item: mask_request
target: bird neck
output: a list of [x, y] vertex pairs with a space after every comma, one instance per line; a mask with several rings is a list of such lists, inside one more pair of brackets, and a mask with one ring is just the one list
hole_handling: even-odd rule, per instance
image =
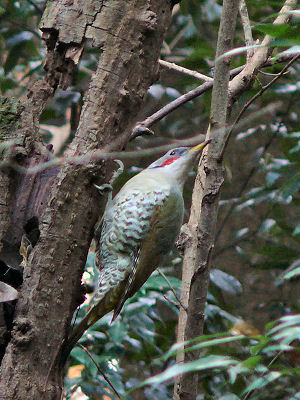
[[161, 168], [161, 172], [172, 185], [177, 185], [180, 190], [182, 193], [186, 179], [188, 175], [188, 171], [180, 165], [176, 165], [172, 164], [174, 165], [166, 165], [165, 167]]

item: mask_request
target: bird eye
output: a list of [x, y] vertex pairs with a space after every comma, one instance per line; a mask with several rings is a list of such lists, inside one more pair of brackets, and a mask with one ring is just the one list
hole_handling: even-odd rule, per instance
[[174, 150], [170, 152], [171, 157], [172, 156], [176, 154], [176, 152]]

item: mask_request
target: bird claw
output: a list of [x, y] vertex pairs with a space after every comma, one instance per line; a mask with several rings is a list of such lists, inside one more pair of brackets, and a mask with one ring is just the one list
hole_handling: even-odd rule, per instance
[[100, 186], [99, 186], [95, 184], [94, 185], [100, 192], [101, 196], [102, 195], [106, 192], [109, 192], [113, 190], [113, 189], [112, 185], [108, 183], [108, 184], [106, 183], [104, 184]]
[[119, 168], [115, 171], [114, 171], [110, 180], [109, 183], [106, 183], [100, 186], [99, 186], [95, 184], [93, 185], [101, 192], [99, 193], [103, 194], [106, 192], [111, 192], [113, 189], [113, 185], [117, 178], [123, 173], [124, 169], [124, 165], [122, 161], [117, 159], [116, 160], [112, 160], [119, 165]]
[[111, 179], [109, 183], [110, 185], [114, 185], [113, 184], [116, 180], [124, 171], [124, 165], [122, 161], [118, 159], [116, 159], [113, 161], [119, 165], [119, 168], [115, 171], [114, 172]]
[[30, 241], [24, 233], [21, 240], [21, 244], [19, 249], [19, 253], [22, 257], [22, 261], [20, 265], [20, 266], [22, 269], [26, 267], [27, 265], [28, 259], [31, 252], [33, 248], [31, 243]]

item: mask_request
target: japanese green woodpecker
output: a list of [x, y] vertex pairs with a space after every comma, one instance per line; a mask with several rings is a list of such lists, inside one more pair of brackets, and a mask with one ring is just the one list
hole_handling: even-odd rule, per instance
[[170, 252], [179, 233], [183, 220], [184, 209], [183, 188], [185, 182], [197, 156], [210, 140], [191, 148], [183, 147], [173, 149], [153, 163], [147, 168], [129, 180], [107, 206], [104, 214], [101, 235], [96, 247], [96, 265], [100, 271], [98, 289], [91, 302], [91, 307], [87, 314], [71, 334], [68, 342], [74, 345], [85, 330], [110, 311], [114, 311], [112, 321], [118, 316], [126, 300], [137, 292], [156, 268], [162, 264], [165, 256]]

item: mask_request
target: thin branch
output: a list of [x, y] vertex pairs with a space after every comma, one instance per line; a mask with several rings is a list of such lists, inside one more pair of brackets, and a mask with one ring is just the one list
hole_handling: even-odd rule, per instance
[[35, 2], [31, 0], [26, 0], [27, 2], [33, 6], [40, 16], [41, 15], [43, 14], [43, 10], [41, 8], [40, 9], [36, 3], [35, 5]]
[[[230, 94], [230, 99], [229, 108], [230, 110], [233, 104], [240, 96], [244, 91], [251, 87], [256, 76], [260, 68], [265, 65], [273, 51], [273, 47], [271, 46], [275, 39], [271, 35], [266, 35], [261, 43], [260, 47], [257, 49], [247, 64], [245, 69], [237, 76], [230, 82], [229, 88]], [[286, 0], [279, 13], [276, 19], [274, 20], [273, 25], [278, 25], [286, 23], [290, 20], [291, 16], [291, 12], [297, 4], [297, 0]], [[295, 55], [293, 53], [293, 58]]]
[[266, 76], [274, 76], [272, 77], [279, 75], [280, 74], [282, 75], [286, 75], [290, 72], [288, 71], [283, 74], [281, 74], [281, 71], [279, 74], [277, 73], [273, 73], [267, 72], [260, 70], [259, 69], [259, 73]]
[[171, 54], [171, 51], [166, 41], [163, 41], [163, 48], [166, 50], [161, 52], [164, 54], [169, 55]]
[[[283, 68], [280, 73], [277, 74], [274, 79], [264, 86], [262, 86], [260, 90], [246, 103], [240, 112], [232, 126], [227, 135], [226, 141], [226, 145], [228, 144], [229, 139], [233, 131], [233, 127], [239, 122], [241, 118], [244, 113], [253, 102], [259, 97], [271, 86], [283, 75], [284, 75], [287, 70], [300, 56], [300, 54], [294, 56]], [[223, 149], [222, 156], [223, 156], [226, 146]]]
[[[247, 8], [245, 1], [246, 0], [240, 0], [239, 11], [240, 16], [244, 32], [244, 34], [245, 42], [246, 46], [252, 46], [254, 42], [253, 40], [251, 27]], [[251, 57], [254, 53], [254, 49], [252, 48], [247, 50], [247, 63]]]
[[[235, 208], [235, 204], [232, 204], [229, 209], [222, 222], [216, 234], [215, 242], [216, 244], [230, 216]], [[236, 197], [240, 197], [243, 193], [258, 167], [259, 166], [255, 165], [251, 169], [247, 177], [243, 183], [243, 184]], [[273, 140], [276, 136], [278, 132], [276, 130], [271, 137], [265, 145], [261, 156], [263, 157]]]
[[96, 367], [98, 371], [103, 377], [105, 380], [109, 385], [112, 389], [113, 391], [120, 400], [121, 398], [121, 397], [115, 388], [110, 380], [106, 375], [101, 369], [99, 365], [95, 360], [90, 352], [82, 345], [78, 343], [77, 345], [88, 355]]
[[167, 69], [175, 71], [183, 74], [206, 82], [211, 81], [213, 81], [213, 78], [207, 76], [200, 73], [196, 71], [191, 70], [178, 65], [174, 63], [169, 62], [164, 60], [159, 60], [159, 64], [163, 67]]
[[41, 37], [38, 32], [37, 32], [33, 29], [29, 28], [26, 24], [20, 23], [15, 20], [6, 20], [5, 22], [9, 24], [14, 26], [15, 25], [21, 28], [22, 30], [27, 31], [31, 33], [35, 36], [40, 40], [41, 40]]
[[[182, 308], [183, 307], [185, 310], [185, 306], [182, 303], [180, 299], [176, 293], [176, 292], [172, 286], [169, 280], [165, 274], [158, 268], [157, 270], [160, 275], [164, 278], [168, 285], [171, 291], [173, 292], [174, 296]], [[168, 300], [170, 301], [169, 298]]]
[[[189, 139], [174, 141], [170, 144], [159, 146], [152, 148], [136, 151], [131, 151], [111, 152], [108, 145], [106, 151], [90, 151], [81, 156], [60, 158], [56, 157], [51, 160], [32, 167], [26, 168], [16, 163], [4, 161], [0, 163], [0, 169], [5, 168], [9, 166], [19, 172], [30, 174], [39, 172], [55, 166], [61, 166], [66, 164], [81, 165], [86, 165], [103, 160], [120, 158], [123, 159], [135, 158], [134, 159], [160, 154], [169, 150], [175, 147], [190, 146], [197, 144], [204, 140], [204, 134], [200, 134]], [[252, 123], [266, 114], [272, 113], [281, 106], [281, 103], [275, 102], [257, 111], [249, 116], [234, 127], [234, 132], [237, 132], [242, 129], [250, 123]], [[230, 130], [233, 127], [229, 126], [226, 130]], [[214, 133], [217, 134], [219, 130], [215, 130]], [[0, 143], [0, 149], [2, 147]]]
[[187, 30], [191, 28], [193, 26], [193, 22], [191, 19], [186, 26], [182, 28], [179, 32], [171, 42], [169, 45], [169, 49], [171, 50], [175, 49], [174, 48], [182, 37], [183, 37]]
[[[214, 260], [225, 252], [236, 247], [239, 244], [246, 240], [248, 240], [250, 239], [257, 234], [260, 228], [259, 226], [254, 230], [249, 232], [245, 235], [243, 237], [239, 238], [235, 241], [229, 245], [222, 248], [214, 253]], [[270, 208], [263, 216], [258, 219], [263, 220], [267, 219], [270, 214]], [[271, 137], [273, 138], [276, 136], [274, 135]], [[247, 182], [249, 178], [248, 176], [247, 180]]]
[[166, 300], [171, 304], [172, 304], [178, 309], [179, 309], [179, 305], [175, 302], [173, 301], [165, 295], [163, 293], [163, 296], [165, 299]]
[[[272, 359], [268, 365], [268, 367], [269, 369], [272, 365], [284, 352], [283, 350], [280, 350]], [[257, 389], [253, 389], [253, 390], [248, 392], [242, 399], [243, 400], [248, 400]], [[264, 376], [262, 376], [266, 373], [260, 373], [261, 377], [264, 378]]]
[[[175, 110], [184, 104], [196, 98], [209, 90], [213, 87], [213, 81], [209, 81], [188, 92], [169, 103], [143, 121], [137, 123], [132, 131], [132, 137], [134, 138], [143, 134], [143, 130], [149, 133], [150, 128], [156, 123]], [[263, 63], [263, 67], [267, 67], [271, 66], [275, 64], [286, 62], [292, 59], [296, 54], [284, 54], [277, 58], [272, 58]], [[246, 65], [243, 65], [230, 71], [230, 79], [234, 78], [239, 74], [245, 69]]]
[[[71, 399], [72, 395], [76, 392], [79, 387], [79, 384], [74, 384], [76, 385], [72, 386], [68, 392], [66, 392], [65, 396], [66, 400], [67, 400]], [[62, 400], [64, 398], [62, 397], [61, 397]], [[63, 392], [62, 395], [63, 396]]]
[[[300, 56], [300, 55], [297, 55], [287, 64], [285, 66], [277, 76], [271, 81], [266, 85], [261, 88], [259, 92], [254, 95], [244, 106], [240, 112], [233, 125], [233, 127], [240, 121], [241, 117], [251, 104], [279, 79], [285, 72]], [[220, 226], [216, 234], [215, 243], [217, 241], [225, 226], [236, 205], [232, 204], [229, 209]], [[250, 171], [247, 178], [244, 182], [237, 196], [240, 197], [248, 185], [248, 184], [258, 167], [254, 166]], [[263, 151], [262, 156], [264, 155], [271, 144], [274, 138], [277, 134], [277, 130], [266, 144]], [[227, 143], [232, 133], [232, 129], [228, 132]]]

